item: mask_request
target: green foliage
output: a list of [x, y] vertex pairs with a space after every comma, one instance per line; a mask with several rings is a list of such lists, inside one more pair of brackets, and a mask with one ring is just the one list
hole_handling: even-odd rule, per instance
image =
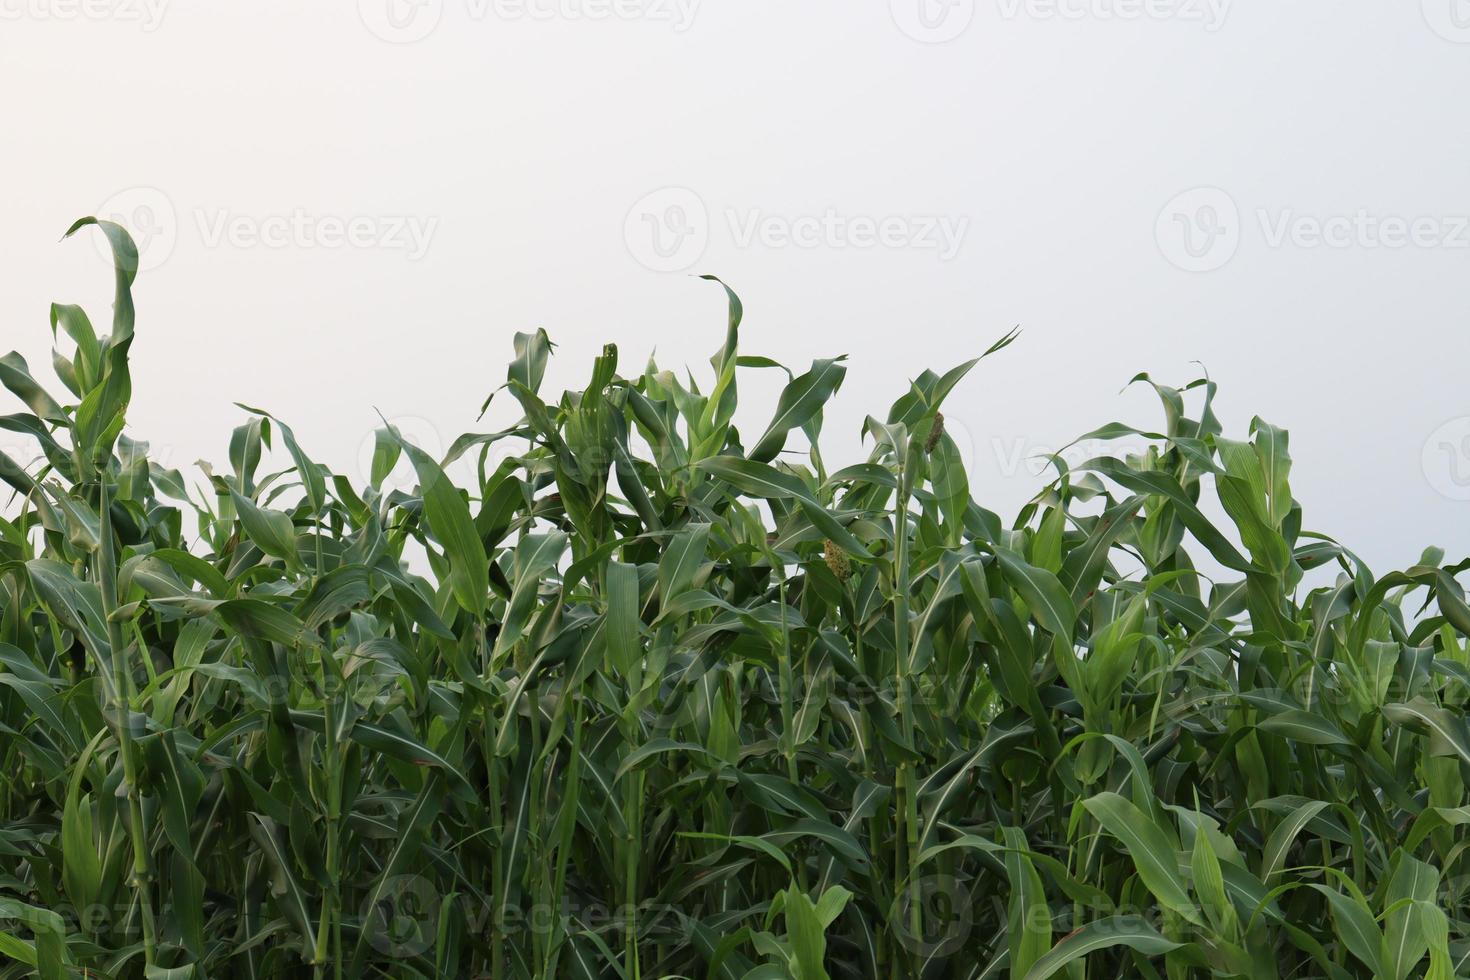
[[[653, 365], [628, 377], [609, 345], [585, 388], [548, 401], [540, 391], [552, 345], [544, 333], [518, 335], [505, 387], [524, 417], [505, 432], [464, 435], [438, 460], [384, 428], [366, 487], [315, 463], [285, 424], [253, 408], [229, 441], [229, 465], [194, 488], [126, 430], [136, 249], [118, 225], [84, 219], [108, 238], [117, 266], [113, 328], [103, 337], [77, 306], [52, 307], [60, 401], [15, 353], [0, 359], [0, 381], [24, 406], [0, 424], [37, 444], [33, 461], [0, 457], [0, 475], [16, 492], [0, 535], [0, 976], [223, 977], [927, 978], [1450, 977], [1467, 975], [1470, 605], [1440, 553], [1380, 578], [1334, 540], [1307, 530], [1291, 489], [1287, 433], [1257, 419], [1244, 441], [1223, 436], [1207, 380], [1177, 390], [1150, 380], [1166, 416], [1157, 433], [1111, 423], [1088, 436], [1148, 447], [1067, 467], [1008, 524], [977, 504], [941, 406], [977, 361], [918, 377], [883, 418], [868, 418], [869, 459], [830, 473], [818, 448], [823, 409], [846, 375], [840, 357], [795, 373], [748, 451], [734, 423], [740, 373], [774, 364], [739, 352], [740, 305], [734, 294], [709, 393]], [[382, 489], [400, 459], [418, 476], [413, 493]], [[478, 476], [465, 488], [446, 476], [468, 460]]]

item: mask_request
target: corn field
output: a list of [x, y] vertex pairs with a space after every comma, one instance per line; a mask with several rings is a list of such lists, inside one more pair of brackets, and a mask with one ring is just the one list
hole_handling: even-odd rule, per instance
[[[507, 430], [464, 435], [438, 460], [383, 426], [365, 486], [316, 463], [285, 421], [244, 405], [223, 466], [189, 478], [156, 463], [127, 422], [137, 249], [120, 225], [84, 218], [71, 232], [106, 236], [117, 268], [112, 324], [104, 336], [78, 306], [52, 306], [56, 383], [39, 381], [18, 353], [0, 359], [0, 381], [22, 404], [0, 424], [36, 452], [0, 460], [11, 495], [0, 542], [0, 976], [156, 978], [520, 978], [761, 980], [1466, 977], [1470, 958], [1470, 728], [1470, 605], [1442, 553], [1382, 576], [1309, 524], [1291, 492], [1287, 433], [1257, 418], [1241, 439], [1223, 433], [1208, 380], [1175, 389], [1140, 375], [1163, 406], [1156, 432], [1113, 422], [1085, 438], [1149, 448], [1067, 465], [1010, 521], [977, 504], [942, 405], [981, 359], [919, 377], [864, 428], [867, 459], [831, 470], [818, 448], [824, 408], [845, 379], [841, 357], [796, 373], [738, 347], [742, 305], [728, 288], [729, 321], [705, 384], [652, 365], [630, 372], [609, 344], [582, 391], [542, 392], [552, 342], [544, 332], [518, 335], [503, 389], [524, 416]], [[737, 382], [757, 370], [789, 379], [760, 431], [736, 431]], [[400, 461], [417, 476], [411, 493], [384, 486]], [[456, 464], [479, 475], [463, 488], [445, 475]]]

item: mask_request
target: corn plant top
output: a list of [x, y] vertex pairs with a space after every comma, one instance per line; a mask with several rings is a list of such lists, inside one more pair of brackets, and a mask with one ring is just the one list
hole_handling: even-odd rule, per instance
[[[384, 427], [366, 486], [317, 464], [286, 423], [251, 408], [229, 440], [229, 464], [194, 483], [155, 462], [126, 424], [136, 248], [122, 227], [86, 218], [72, 230], [107, 236], [116, 262], [116, 300], [105, 336], [77, 306], [51, 308], [59, 385], [39, 382], [16, 353], [0, 359], [0, 381], [23, 405], [0, 423], [36, 443], [34, 459], [0, 457], [0, 475], [16, 492], [0, 545], [0, 976], [159, 978], [997, 978], [1466, 977], [1470, 606], [1441, 553], [1383, 577], [1307, 523], [1291, 492], [1287, 433], [1258, 419], [1240, 439], [1223, 433], [1207, 380], [1177, 390], [1149, 380], [1165, 410], [1157, 432], [1107, 424], [1089, 438], [1147, 444], [1147, 451], [1067, 466], [1009, 523], [976, 503], [941, 407], [977, 362], [922, 376], [864, 428], [871, 456], [830, 472], [818, 448], [823, 408], [845, 378], [841, 357], [792, 373], [763, 430], [738, 433], [732, 422], [743, 372], [780, 366], [740, 352], [738, 298], [706, 387], [657, 368], [622, 374], [615, 347], [596, 359], [586, 388], [549, 399], [541, 387], [552, 345], [544, 332], [518, 335], [504, 390], [525, 412], [510, 430], [463, 436], [438, 460]], [[401, 460], [417, 474], [411, 493], [383, 487]], [[457, 487], [445, 473], [457, 461], [477, 478]]]

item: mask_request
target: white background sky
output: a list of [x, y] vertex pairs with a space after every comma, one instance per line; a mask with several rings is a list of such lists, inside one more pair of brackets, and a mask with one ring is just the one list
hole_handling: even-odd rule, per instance
[[[514, 331], [545, 327], [560, 347], [547, 385], [582, 384], [602, 343], [617, 342], [630, 369], [656, 348], [662, 365], [705, 364], [722, 339], [722, 294], [686, 273], [719, 273], [746, 301], [743, 348], [803, 369], [813, 356], [850, 355], [848, 382], [828, 410], [829, 462], [856, 455], [861, 417], [882, 412], [922, 368], [948, 369], [1019, 323], [1022, 341], [971, 374], [945, 411], [972, 463], [976, 498], [1007, 515], [1042, 482], [1025, 460], [1114, 418], [1155, 426], [1152, 394], [1119, 389], [1138, 370], [1181, 384], [1206, 367], [1221, 386], [1220, 414], [1239, 436], [1254, 413], [1288, 428], [1308, 526], [1338, 535], [1384, 571], [1436, 541], [1459, 558], [1470, 541], [1470, 394], [1466, 389], [1470, 164], [1470, 5], [1453, 0], [1289, 4], [1254, 0], [388, 0], [227, 4], [197, 0], [0, 0], [4, 218], [0, 223], [0, 339], [49, 374], [48, 303], [83, 302], [105, 323], [111, 280], [91, 241], [56, 242], [77, 215], [120, 215], [144, 242], [132, 428], [174, 466], [224, 458], [240, 400], [287, 418], [312, 454], [352, 472], [380, 411], [429, 448], [446, 448], [503, 378]], [[745, 383], [747, 430], [765, 423], [780, 380], [768, 372]]]

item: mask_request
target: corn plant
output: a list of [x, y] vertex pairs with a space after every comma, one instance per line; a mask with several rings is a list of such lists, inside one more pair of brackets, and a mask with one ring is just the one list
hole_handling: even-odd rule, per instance
[[[868, 458], [832, 469], [819, 449], [824, 407], [845, 380], [841, 357], [795, 372], [739, 348], [742, 305], [728, 288], [729, 320], [705, 381], [649, 366], [625, 373], [608, 345], [583, 389], [549, 397], [541, 386], [553, 345], [544, 332], [519, 334], [500, 397], [516, 401], [522, 419], [503, 431], [464, 434], [438, 459], [383, 426], [366, 484], [328, 470], [268, 411], [243, 406], [224, 465], [191, 478], [157, 463], [127, 423], [137, 250], [122, 227], [88, 217], [71, 231], [105, 235], [115, 261], [116, 299], [105, 335], [78, 306], [51, 307], [58, 385], [43, 385], [17, 353], [0, 359], [0, 380], [23, 406], [0, 423], [35, 451], [0, 458], [0, 476], [14, 492], [0, 540], [0, 976], [156, 978], [385, 977], [777, 980], [1182, 977], [1468, 977], [1470, 605], [1441, 552], [1383, 577], [1308, 523], [1291, 490], [1287, 432], [1257, 418], [1241, 439], [1224, 434], [1209, 380], [1174, 389], [1140, 374], [1163, 405], [1156, 429], [1109, 423], [1085, 438], [1147, 447], [1067, 465], [1010, 521], [978, 505], [942, 407], [980, 359], [914, 379], [887, 411], [864, 422]], [[734, 424], [739, 381], [758, 369], [788, 378], [766, 426], [741, 433]], [[417, 476], [409, 493], [387, 486], [400, 463]]]

